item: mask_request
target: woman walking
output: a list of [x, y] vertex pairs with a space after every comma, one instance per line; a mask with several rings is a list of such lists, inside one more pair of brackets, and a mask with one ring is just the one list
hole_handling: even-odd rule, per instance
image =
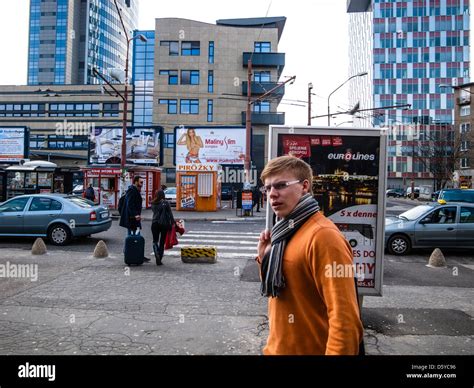
[[164, 252], [165, 241], [167, 233], [171, 230], [174, 223], [175, 222], [170, 205], [165, 199], [165, 195], [163, 190], [157, 190], [154, 198], [152, 202], [152, 207], [153, 215], [151, 228], [153, 236], [153, 249], [157, 265], [162, 265], [162, 260]]

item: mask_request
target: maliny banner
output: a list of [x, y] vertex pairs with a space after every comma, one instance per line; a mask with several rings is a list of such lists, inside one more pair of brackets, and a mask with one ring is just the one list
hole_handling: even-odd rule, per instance
[[205, 164], [214, 163], [228, 165], [244, 165], [246, 149], [246, 129], [242, 127], [203, 127], [181, 126], [175, 128], [175, 165], [190, 164]]

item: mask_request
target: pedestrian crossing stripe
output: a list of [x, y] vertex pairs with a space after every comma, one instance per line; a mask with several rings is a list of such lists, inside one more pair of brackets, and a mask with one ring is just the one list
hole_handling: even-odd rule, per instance
[[181, 257], [189, 257], [193, 258], [202, 257], [214, 257], [214, 259], [217, 255], [217, 249], [214, 247], [182, 247], [181, 250]]

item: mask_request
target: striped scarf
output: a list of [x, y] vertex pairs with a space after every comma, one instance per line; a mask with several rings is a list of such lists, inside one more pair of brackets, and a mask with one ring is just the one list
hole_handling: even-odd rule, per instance
[[266, 255], [262, 260], [261, 274], [262, 274], [261, 292], [263, 296], [272, 297], [278, 297], [285, 286], [285, 281], [282, 270], [283, 258], [286, 245], [291, 238], [306, 221], [314, 214], [320, 210], [318, 203], [309, 192], [301, 198], [297, 205], [288, 216], [278, 221], [273, 227], [271, 233], [271, 248], [270, 253]]

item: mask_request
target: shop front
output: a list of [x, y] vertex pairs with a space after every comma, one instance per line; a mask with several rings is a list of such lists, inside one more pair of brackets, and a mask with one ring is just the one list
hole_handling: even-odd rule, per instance
[[54, 193], [54, 175], [57, 168], [57, 165], [53, 163], [44, 161], [34, 161], [30, 162], [27, 162], [22, 165], [15, 165], [6, 168], [6, 200], [21, 195], [43, 193]]
[[[115, 167], [93, 166], [82, 168], [84, 175], [84, 188], [88, 188], [91, 183], [95, 192], [96, 202], [102, 205], [107, 206], [111, 209], [116, 209], [118, 205], [118, 201], [120, 197], [120, 186], [121, 172], [120, 168]], [[133, 166], [127, 168], [127, 174], [126, 179], [128, 185], [132, 184], [134, 177], [138, 175], [142, 177], [144, 181], [141, 193], [142, 195], [144, 208], [150, 208], [153, 195], [161, 186], [161, 169], [156, 167]]]
[[179, 211], [183, 210], [190, 211], [206, 212], [211, 211], [217, 211], [221, 206], [221, 190], [222, 170], [220, 165], [214, 164], [185, 164], [177, 166], [176, 178], [177, 186], [177, 190], [176, 209]]

